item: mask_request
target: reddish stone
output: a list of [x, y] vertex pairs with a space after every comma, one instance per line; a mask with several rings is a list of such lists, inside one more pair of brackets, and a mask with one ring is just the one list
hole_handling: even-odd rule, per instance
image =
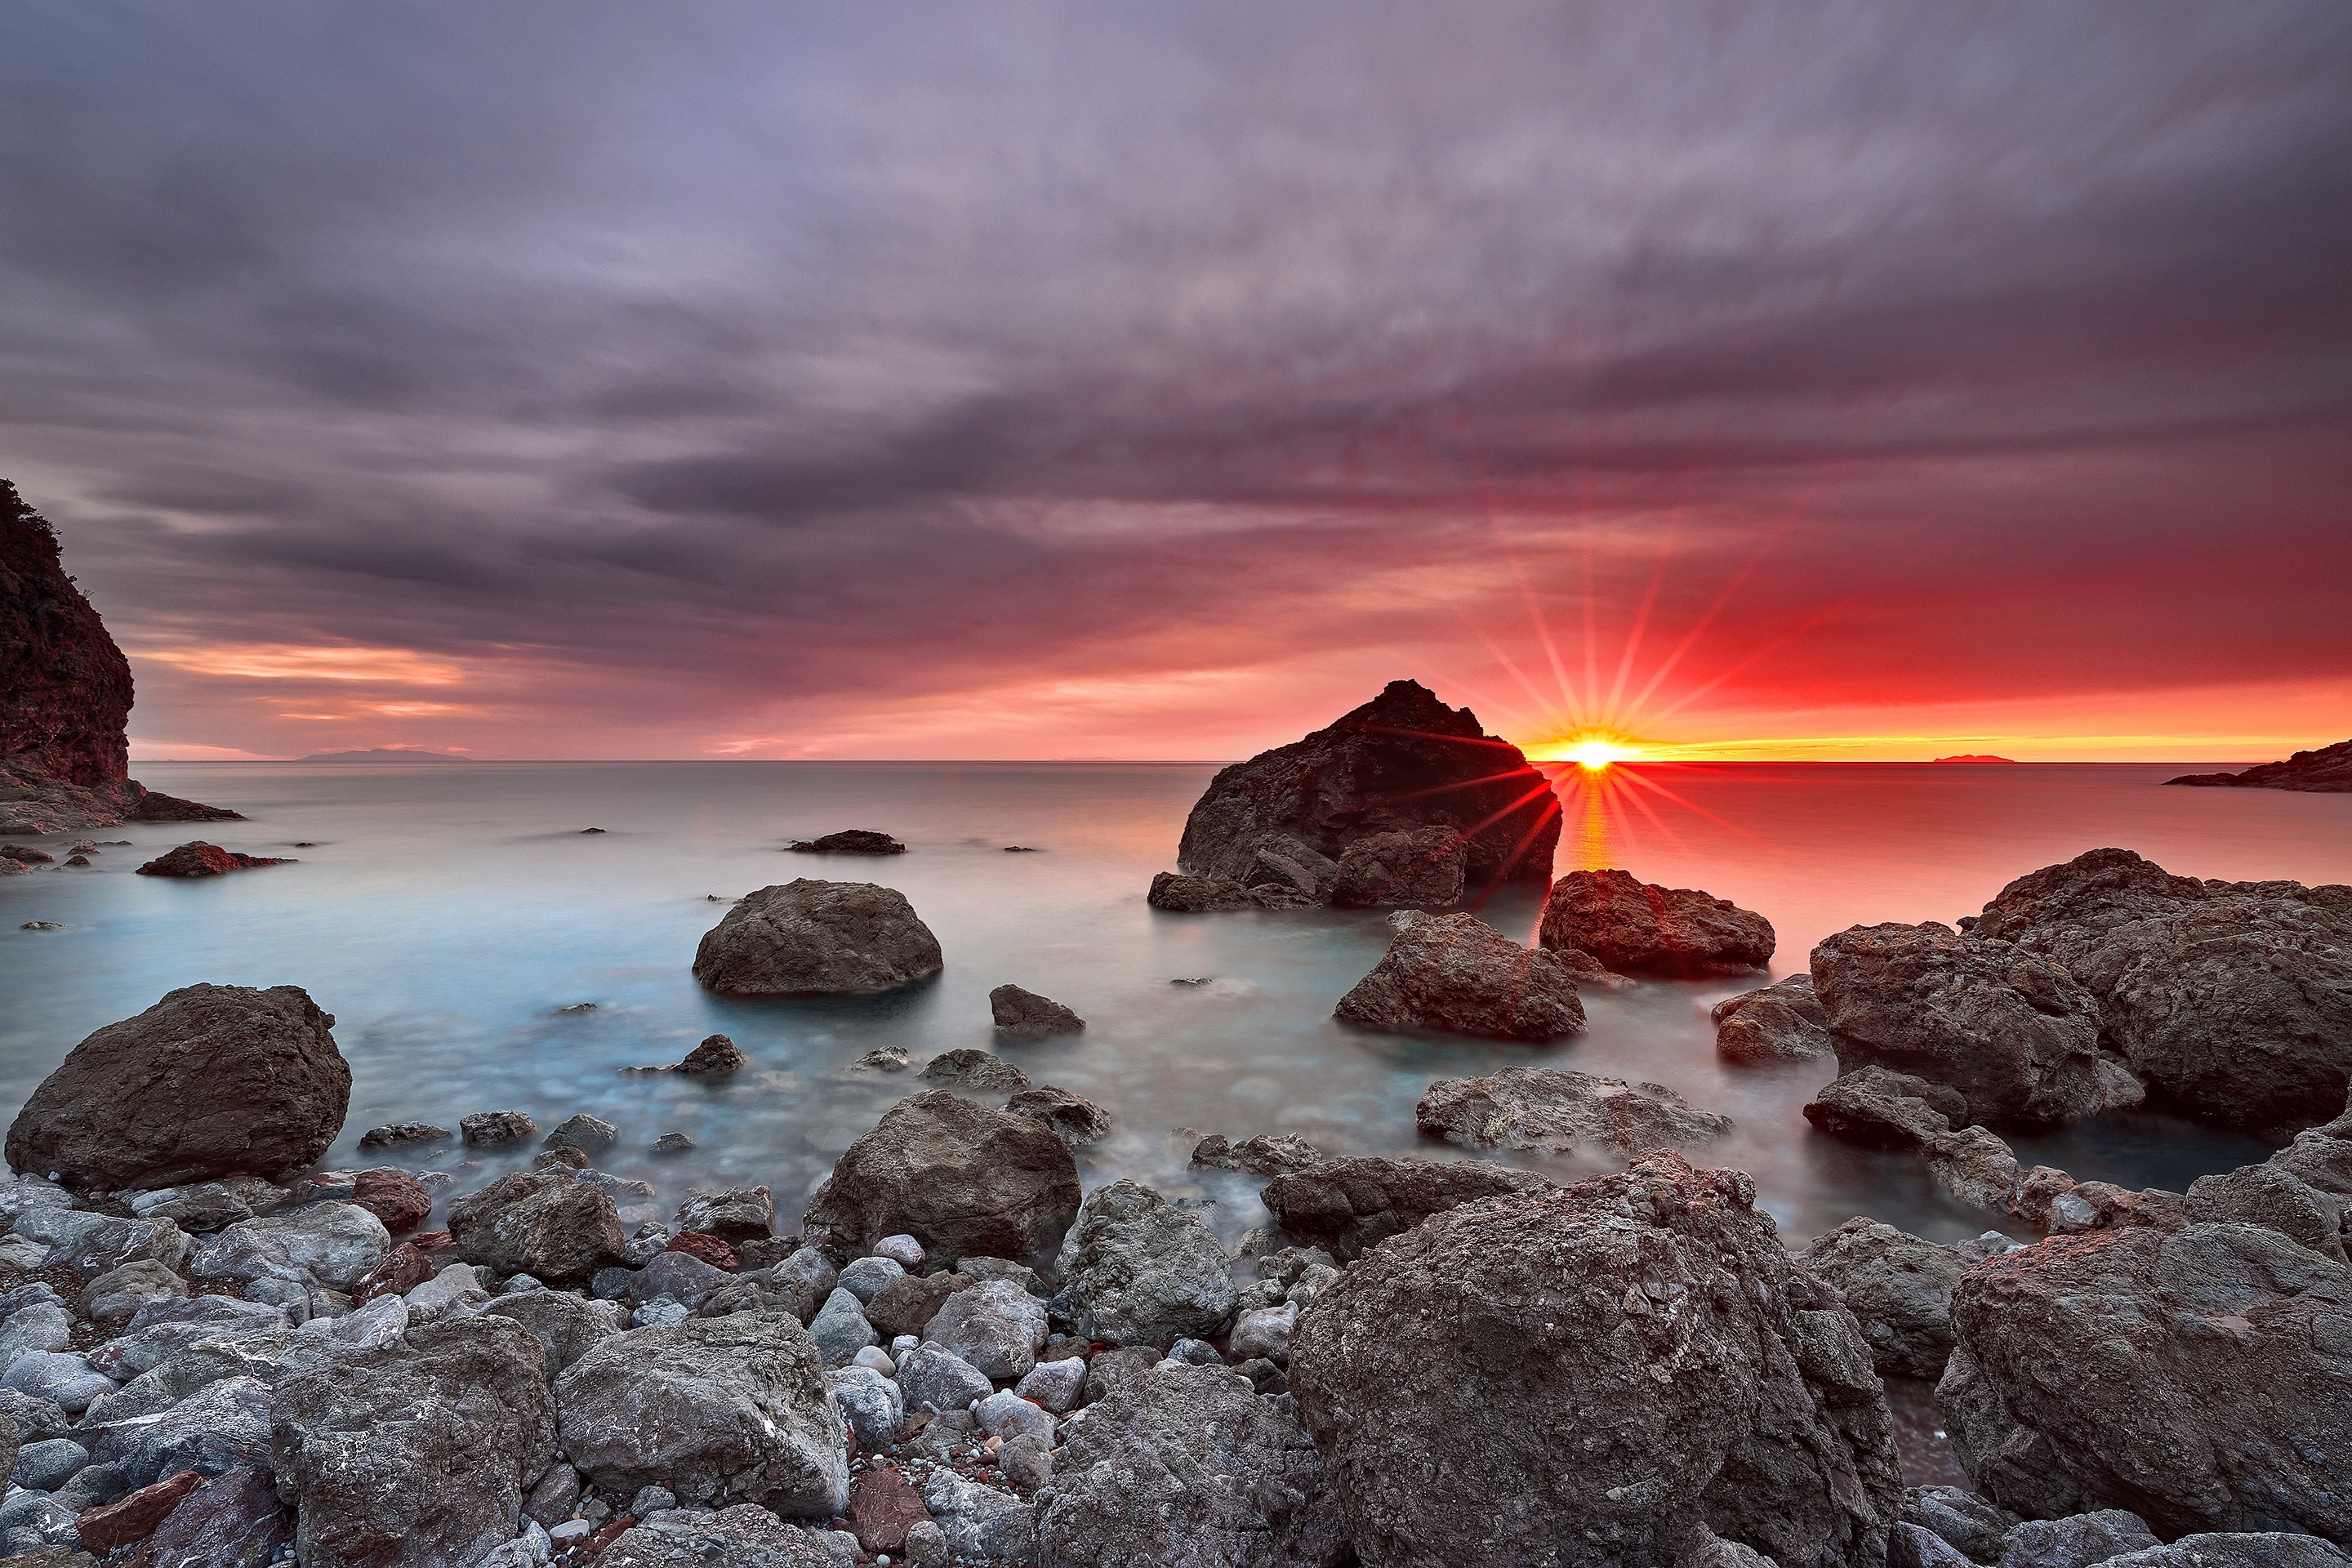
[[411, 1174], [390, 1167], [366, 1170], [357, 1174], [350, 1202], [375, 1215], [389, 1232], [395, 1235], [415, 1229], [429, 1215], [434, 1202], [426, 1189]]
[[419, 1232], [410, 1238], [409, 1244], [417, 1247], [426, 1253], [436, 1271], [449, 1263], [458, 1260], [458, 1247], [452, 1233], [445, 1229], [426, 1232]]
[[205, 1479], [192, 1469], [183, 1469], [166, 1479], [132, 1492], [113, 1503], [82, 1511], [75, 1521], [83, 1546], [106, 1552], [152, 1535], [179, 1504], [201, 1485]]
[[392, 1249], [382, 1261], [354, 1286], [352, 1295], [354, 1305], [362, 1305], [386, 1295], [402, 1295], [432, 1279], [438, 1270], [432, 1255], [415, 1238]]
[[740, 1258], [734, 1247], [719, 1238], [704, 1233], [683, 1232], [670, 1241], [665, 1249], [688, 1254], [723, 1270], [733, 1272], [740, 1268]]
[[200, 841], [190, 841], [136, 868], [140, 875], [189, 878], [216, 875], [238, 869], [288, 863], [282, 858], [256, 857], [228, 850]]
[[236, 1564], [267, 1563], [293, 1534], [293, 1515], [280, 1505], [267, 1470], [243, 1465], [210, 1481], [182, 1503], [121, 1568], [189, 1568], [195, 1564]]
[[908, 1530], [930, 1518], [919, 1491], [896, 1468], [877, 1468], [866, 1471], [858, 1480], [851, 1497], [848, 1515], [851, 1529], [862, 1547], [869, 1552], [898, 1552], [904, 1548]]
[[585, 1551], [590, 1556], [600, 1554], [624, 1533], [635, 1525], [636, 1520], [634, 1515], [625, 1513], [616, 1516], [589, 1538], [585, 1543]]

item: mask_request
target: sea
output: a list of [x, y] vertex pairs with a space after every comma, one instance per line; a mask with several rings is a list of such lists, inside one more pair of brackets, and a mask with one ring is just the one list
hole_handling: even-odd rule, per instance
[[[1216, 763], [145, 763], [149, 786], [241, 810], [247, 821], [108, 829], [91, 867], [0, 879], [0, 1105], [13, 1111], [79, 1039], [192, 982], [302, 986], [330, 1013], [354, 1080], [347, 1122], [324, 1163], [449, 1172], [455, 1196], [530, 1160], [533, 1145], [477, 1151], [456, 1142], [363, 1155], [357, 1140], [372, 1125], [520, 1108], [545, 1129], [584, 1110], [621, 1130], [601, 1166], [651, 1191], [624, 1194], [625, 1214], [667, 1217], [690, 1188], [768, 1185], [785, 1230], [842, 1151], [919, 1080], [853, 1065], [877, 1047], [904, 1047], [916, 1068], [938, 1051], [980, 1047], [1110, 1111], [1115, 1133], [1078, 1154], [1087, 1184], [1129, 1176], [1185, 1201], [1231, 1241], [1266, 1219], [1254, 1177], [1187, 1167], [1200, 1134], [1297, 1133], [1330, 1153], [1468, 1157], [1416, 1132], [1414, 1104], [1432, 1080], [1532, 1063], [1665, 1085], [1736, 1124], [1694, 1159], [1746, 1169], [1792, 1245], [1863, 1214], [1941, 1241], [2020, 1226], [1943, 1197], [1911, 1158], [1853, 1149], [1813, 1132], [1800, 1111], [1834, 1062], [1741, 1068], [1717, 1059], [1708, 1007], [1757, 980], [1659, 981], [1586, 993], [1587, 1033], [1546, 1047], [1363, 1030], [1336, 1021], [1332, 1005], [1381, 958], [1391, 931], [1378, 910], [1163, 914], [1144, 900]], [[1559, 869], [1618, 866], [1648, 881], [1702, 889], [1769, 916], [1779, 935], [1774, 977], [1802, 968], [1819, 938], [1854, 923], [1956, 920], [2022, 873], [2110, 845], [2199, 878], [2352, 882], [2352, 796], [2160, 787], [2191, 764], [1621, 764], [1600, 776], [1562, 769]], [[877, 882], [903, 890], [945, 950], [938, 979], [877, 999], [751, 1000], [712, 995], [688, 972], [698, 941], [742, 893], [802, 877]], [[2266, 1145], [2157, 1113], [2123, 1113], [2015, 1143], [2021, 1159], [2126, 1185], [2170, 1187], [2265, 1156]], [[1084, 1033], [1032, 1042], [997, 1037], [986, 994], [1008, 981], [1070, 1005], [1088, 1022]], [[136, 877], [138, 864], [194, 837], [293, 863], [196, 881]], [[626, 1070], [674, 1062], [710, 1033], [731, 1036], [753, 1066], [722, 1080]], [[908, 854], [855, 859], [788, 851], [789, 841], [852, 826], [896, 834]], [[1517, 886], [1478, 901], [1483, 920], [1531, 940], [1541, 891]], [[1490, 1154], [1571, 1180], [1620, 1161]], [[671, 1131], [695, 1141], [683, 1156], [647, 1152]]]

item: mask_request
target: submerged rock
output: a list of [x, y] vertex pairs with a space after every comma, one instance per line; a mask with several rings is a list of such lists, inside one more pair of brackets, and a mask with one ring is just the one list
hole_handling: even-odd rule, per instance
[[839, 1260], [866, 1255], [884, 1237], [908, 1233], [936, 1257], [988, 1256], [1022, 1259], [1054, 1250], [1077, 1213], [1080, 1194], [1075, 1161], [1062, 1137], [1034, 1119], [992, 1110], [946, 1090], [929, 1090], [898, 1102], [838, 1158], [831, 1176], [813, 1197], [803, 1224], [807, 1241]]
[[1028, 1088], [1030, 1081], [1026, 1074], [1003, 1058], [974, 1048], [957, 1048], [933, 1057], [919, 1075], [923, 1080], [979, 1095], [1004, 1094]]
[[179, 878], [199, 878], [218, 875], [247, 868], [294, 863], [290, 858], [260, 857], [232, 851], [201, 841], [190, 841], [135, 868], [138, 875]]
[[1538, 1174], [1486, 1162], [1397, 1160], [1367, 1157], [1336, 1160], [1276, 1178], [1263, 1190], [1262, 1198], [1285, 1232], [1304, 1244], [1323, 1248], [1344, 1263], [1388, 1238], [1415, 1227], [1432, 1215], [1480, 1198], [1549, 1189], [1553, 1184]]
[[1347, 845], [1330, 889], [1332, 901], [1340, 907], [1441, 909], [1459, 902], [1464, 893], [1466, 861], [1465, 839], [1451, 826], [1431, 826], [1368, 835]]
[[1528, 949], [1467, 913], [1438, 918], [1404, 910], [1393, 918], [1398, 929], [1382, 961], [1340, 1000], [1334, 1014], [1349, 1024], [1387, 1030], [1432, 1029], [1490, 1037], [1540, 1043], [1579, 1033], [1586, 1025], [1582, 1005], [1568, 967], [1550, 951]]
[[877, 885], [801, 879], [759, 889], [733, 906], [699, 943], [692, 969], [704, 986], [723, 994], [793, 995], [870, 994], [898, 988], [938, 973], [944, 965], [939, 942], [900, 892]]
[[1789, 1259], [1742, 1173], [1697, 1170], [1664, 1153], [1570, 1188], [1481, 1201], [1453, 1209], [1350, 1266], [1300, 1318], [1291, 1339], [1289, 1383], [1365, 1563], [1436, 1564], [1600, 1561], [1642, 1568], [1717, 1561], [1718, 1535], [1786, 1563], [1876, 1563], [1903, 1501], [1891, 1418], [1856, 1320]]
[[719, 1075], [738, 1072], [751, 1065], [748, 1058], [729, 1036], [715, 1034], [706, 1037], [672, 1069], [687, 1075]]
[[201, 1182], [241, 1170], [279, 1178], [315, 1163], [339, 1132], [350, 1097], [351, 1073], [331, 1033], [333, 1021], [297, 985], [269, 988], [198, 984], [175, 989], [142, 1015], [99, 1029], [77, 1046], [34, 1091], [8, 1130], [5, 1157], [19, 1171], [57, 1173], [67, 1185], [115, 1190]]
[[1259, 849], [1286, 839], [1328, 860], [1339, 860], [1350, 844], [1374, 834], [1438, 826], [1465, 836], [1465, 874], [1472, 883], [1545, 879], [1549, 873], [1560, 816], [1549, 780], [1507, 742], [1486, 734], [1471, 710], [1451, 709], [1414, 681], [1398, 681], [1328, 728], [1219, 772], [1189, 816], [1179, 850], [1179, 864], [1188, 875], [1238, 884], [1260, 879]]
[[449, 1130], [420, 1121], [408, 1121], [371, 1128], [362, 1134], [358, 1146], [363, 1151], [397, 1147], [421, 1142], [445, 1142], [455, 1136]]
[[1149, 1344], [1164, 1351], [1181, 1338], [1211, 1338], [1220, 1333], [1238, 1297], [1223, 1247], [1206, 1225], [1141, 1184], [1125, 1179], [1098, 1187], [1087, 1196], [1066, 1262], [1063, 1288], [1053, 1300], [1052, 1313], [1081, 1337], [1115, 1345]]
[[526, 1140], [536, 1132], [536, 1123], [530, 1116], [518, 1109], [475, 1113], [462, 1118], [459, 1123], [464, 1142], [468, 1146], [495, 1147]]
[[1083, 1031], [1086, 1021], [1066, 1005], [1010, 984], [995, 987], [989, 994], [993, 1022], [998, 1030], [1022, 1035], [1045, 1035]]
[[1613, 971], [1696, 975], [1762, 968], [1775, 951], [1776, 937], [1769, 920], [1705, 892], [1642, 883], [1623, 870], [1578, 870], [1554, 883], [1544, 910], [1538, 941], [1544, 948], [1579, 950]]
[[808, 853], [865, 855], [895, 855], [907, 853], [907, 846], [889, 834], [875, 830], [851, 829], [831, 833], [812, 840], [796, 840], [786, 846], [790, 851]]
[[1712, 1141], [1731, 1130], [1731, 1118], [1689, 1107], [1674, 1090], [1658, 1084], [1635, 1084], [1573, 1070], [1509, 1067], [1482, 1078], [1433, 1081], [1415, 1108], [1418, 1131], [1468, 1149], [1539, 1150], [1555, 1152], [1588, 1152], [1599, 1150], [1625, 1154], [1660, 1146]]
[[1777, 983], [1717, 1003], [1710, 1014], [1717, 1026], [1717, 1054], [1727, 1061], [1754, 1062], [1815, 1059], [1833, 1055], [1835, 1047], [1810, 973], [1800, 973]]
[[1320, 1150], [1294, 1134], [1258, 1135], [1234, 1142], [1221, 1135], [1203, 1136], [1192, 1151], [1189, 1163], [1192, 1166], [1237, 1171], [1270, 1178], [1306, 1170], [1326, 1158]]
[[2100, 1007], [2064, 968], [2009, 945], [1961, 935], [1937, 922], [1852, 927], [1824, 940], [1811, 953], [1813, 984], [1845, 1071], [1874, 1064], [1958, 1089], [1969, 1103], [1965, 1120], [1996, 1129], [2063, 1126], [2105, 1110], [2137, 1104], [2144, 1093], [2131, 1074], [2099, 1052]]

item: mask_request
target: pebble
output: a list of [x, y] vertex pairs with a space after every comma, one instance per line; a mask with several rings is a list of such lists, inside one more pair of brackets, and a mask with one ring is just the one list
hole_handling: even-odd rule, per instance
[[584, 1540], [593, 1532], [594, 1526], [585, 1519], [575, 1519], [561, 1522], [549, 1532], [551, 1540], [558, 1546], [567, 1546]]
[[686, 1306], [667, 1296], [657, 1296], [639, 1306], [632, 1315], [632, 1325], [637, 1328], [672, 1326], [686, 1321], [691, 1315]]

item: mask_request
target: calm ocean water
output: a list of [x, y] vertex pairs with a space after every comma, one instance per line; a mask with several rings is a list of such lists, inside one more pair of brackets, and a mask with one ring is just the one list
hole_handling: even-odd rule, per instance
[[[1663, 982], [1586, 995], [1590, 1033], [1551, 1048], [1370, 1035], [1335, 1023], [1331, 1005], [1382, 953], [1389, 931], [1380, 913], [1328, 910], [1186, 917], [1151, 911], [1142, 897], [1213, 767], [1190, 764], [146, 764], [149, 785], [243, 810], [252, 820], [200, 831], [234, 849], [300, 857], [300, 864], [192, 883], [131, 876], [136, 864], [201, 830], [135, 826], [90, 868], [0, 879], [0, 1102], [11, 1112], [77, 1040], [186, 983], [300, 984], [331, 1014], [356, 1079], [348, 1123], [328, 1163], [363, 1163], [355, 1141], [372, 1124], [519, 1106], [546, 1126], [584, 1110], [622, 1128], [605, 1168], [656, 1184], [665, 1215], [690, 1185], [769, 1184], [787, 1221], [840, 1151], [916, 1080], [847, 1068], [874, 1047], [998, 1048], [1038, 1082], [1066, 1086], [1110, 1110], [1120, 1131], [1080, 1157], [1087, 1183], [1124, 1175], [1200, 1198], [1228, 1238], [1263, 1219], [1252, 1178], [1188, 1172], [1179, 1125], [1233, 1135], [1292, 1131], [1335, 1152], [1451, 1154], [1415, 1134], [1412, 1107], [1429, 1079], [1532, 1062], [1660, 1082], [1737, 1120], [1736, 1132], [1696, 1157], [1748, 1169], [1789, 1234], [1807, 1237], [1861, 1212], [1947, 1240], [1993, 1223], [1937, 1195], [1909, 1160], [1853, 1150], [1811, 1133], [1799, 1109], [1833, 1064], [1728, 1069], [1714, 1058], [1706, 1007], [1743, 985]], [[2177, 765], [1754, 765], [1643, 769], [1654, 789], [1568, 790], [1559, 868], [1617, 864], [1648, 880], [1703, 888], [1768, 914], [1780, 933], [1775, 975], [1800, 968], [1818, 938], [1853, 922], [1958, 918], [2021, 873], [2105, 844], [2135, 848], [2177, 872], [2205, 877], [2352, 882], [2352, 797], [2158, 788]], [[878, 881], [903, 889], [942, 942], [948, 967], [937, 983], [871, 1002], [744, 1002], [707, 994], [688, 972], [698, 938], [741, 892], [801, 876]], [[2018, 1147], [2079, 1177], [2172, 1186], [2262, 1156], [2263, 1146], [2157, 1116], [2119, 1116]], [[1085, 1034], [1045, 1044], [997, 1044], [985, 993], [1008, 980], [1070, 1004], [1090, 1021]], [[621, 1068], [673, 1061], [708, 1033], [729, 1033], [757, 1064], [730, 1082], [621, 1073]], [[912, 852], [878, 861], [785, 854], [784, 840], [853, 826], [895, 832]], [[404, 1160], [467, 1173], [466, 1190], [529, 1158], [442, 1147]], [[1531, 935], [1540, 899], [1519, 889], [1481, 911], [1513, 935]], [[645, 1148], [673, 1129], [698, 1140], [690, 1156], [655, 1161]]]

